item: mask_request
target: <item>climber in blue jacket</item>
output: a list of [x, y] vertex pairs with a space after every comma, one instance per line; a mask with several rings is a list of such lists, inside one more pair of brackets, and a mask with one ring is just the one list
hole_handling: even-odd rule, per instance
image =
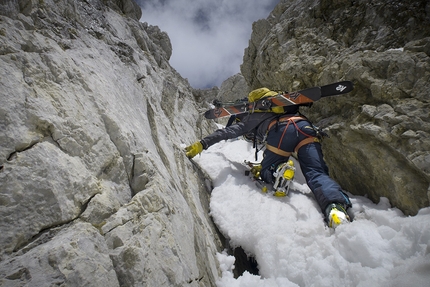
[[186, 148], [186, 156], [192, 158], [214, 144], [224, 140], [236, 138], [244, 135], [248, 138], [266, 143], [266, 148], [261, 165], [258, 169], [258, 176], [267, 183], [273, 183], [276, 179], [273, 174], [285, 164], [293, 153], [296, 153], [300, 166], [309, 187], [315, 196], [328, 225], [334, 228], [350, 220], [347, 210], [351, 205], [349, 198], [338, 184], [329, 176], [327, 166], [323, 158], [321, 146], [321, 136], [319, 130], [305, 117], [299, 113], [299, 106], [287, 106], [283, 115], [271, 112], [260, 112], [238, 115], [234, 123], [209, 135]]

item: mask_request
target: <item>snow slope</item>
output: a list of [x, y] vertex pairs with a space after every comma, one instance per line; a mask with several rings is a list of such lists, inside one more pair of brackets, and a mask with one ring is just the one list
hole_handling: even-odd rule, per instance
[[210, 205], [212, 217], [223, 234], [229, 239], [232, 246], [240, 246], [249, 254], [256, 258], [260, 272], [260, 277], [246, 272], [238, 278], [233, 278], [234, 258], [225, 253], [217, 254], [223, 274], [218, 283], [218, 287], [254, 286], [430, 286], [430, 208], [423, 208], [415, 217], [407, 217], [399, 210], [391, 207], [387, 199], [383, 197], [377, 205], [364, 197], [352, 196], [354, 221], [335, 230], [327, 227], [311, 192], [303, 180], [303, 176], [299, 174], [288, 197], [278, 198], [261, 193], [254, 183], [244, 174], [245, 168], [242, 164], [244, 159], [254, 161], [254, 151], [251, 144], [243, 140], [232, 140], [218, 143], [202, 153], [194, 159], [213, 178], [214, 188], [212, 192]]

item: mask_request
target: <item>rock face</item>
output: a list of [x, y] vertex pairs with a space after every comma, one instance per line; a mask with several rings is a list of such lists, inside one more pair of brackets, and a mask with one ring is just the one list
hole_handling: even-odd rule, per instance
[[192, 162], [185, 158], [183, 147], [215, 129], [209, 121], [204, 121], [196, 102], [214, 96], [240, 98], [253, 88], [267, 86], [273, 89], [290, 90], [347, 79], [355, 81], [356, 89], [346, 96], [325, 99], [315, 104], [307, 114], [331, 133], [323, 149], [334, 177], [348, 190], [355, 194], [366, 194], [375, 199], [384, 195], [410, 215], [429, 203], [430, 151], [429, 103], [430, 47], [429, 17], [430, 5], [424, 1], [371, 1], [281, 1], [268, 19], [256, 22], [242, 68], [243, 77], [236, 75], [221, 86], [205, 92], [195, 90], [167, 63], [173, 50], [168, 36], [157, 28], [140, 22], [141, 10], [132, 0], [43, 1], [21, 0], [4, 0], [0, 5], [0, 286], [215, 286], [219, 271], [215, 255], [223, 245], [208, 215], [208, 185]]
[[219, 272], [215, 255], [221, 248], [220, 240], [208, 215], [208, 194], [205, 183], [197, 175], [196, 168], [184, 155], [183, 144], [191, 144], [201, 133], [206, 134], [215, 129], [200, 117], [192, 87], [171, 68], [168, 62], [172, 49], [168, 36], [157, 28], [138, 21], [142, 13], [132, 0], [96, 1], [29, 1], [8, 0], [0, 3], [0, 217], [0, 286], [214, 286]]
[[217, 96], [218, 99], [225, 102], [228, 101], [233, 101], [239, 99], [241, 99], [247, 97], [249, 92], [250, 92], [248, 85], [244, 77], [239, 73], [235, 75], [234, 75], [223, 82], [220, 88], [219, 92]]
[[249, 46], [246, 50], [241, 72], [251, 88], [266, 86], [270, 88], [289, 91], [348, 79], [355, 83], [355, 90], [347, 95], [324, 99], [318, 102], [309, 110], [303, 110], [316, 124], [325, 128], [331, 136], [324, 142], [324, 153], [333, 177], [347, 190], [356, 195], [367, 195], [377, 202], [381, 196], [389, 198], [392, 204], [408, 214], [416, 214], [418, 209], [429, 205], [430, 189], [430, 96], [430, 3], [424, 0], [402, 1], [332, 1], [306, 0], [302, 1], [282, 0], [267, 19], [255, 22]]

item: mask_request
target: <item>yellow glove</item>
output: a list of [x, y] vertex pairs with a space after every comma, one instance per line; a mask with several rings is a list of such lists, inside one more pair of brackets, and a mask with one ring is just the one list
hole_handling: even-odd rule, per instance
[[199, 141], [185, 148], [186, 152], [186, 156], [189, 158], [193, 158], [194, 157], [198, 154], [200, 154], [203, 150], [203, 146], [201, 142]]

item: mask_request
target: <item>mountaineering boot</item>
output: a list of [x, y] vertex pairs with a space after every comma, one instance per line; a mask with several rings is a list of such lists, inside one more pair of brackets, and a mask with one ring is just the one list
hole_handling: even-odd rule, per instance
[[275, 183], [274, 181], [273, 187], [275, 191], [274, 192], [274, 196], [281, 197], [285, 196], [288, 194], [291, 183], [294, 177], [295, 169], [294, 164], [292, 160], [288, 160], [288, 162], [283, 163], [279, 165], [278, 166], [276, 170], [273, 174]]
[[339, 225], [344, 224], [350, 222], [350, 218], [346, 211], [346, 210], [341, 204], [333, 203], [326, 208], [326, 220], [329, 227], [334, 228], [338, 227]]
[[252, 175], [251, 177], [256, 184], [261, 190], [263, 193], [267, 193], [269, 190], [269, 189], [264, 181], [260, 177], [262, 166], [260, 163], [255, 163], [248, 161], [245, 160], [244, 162], [246, 166], [250, 168], [250, 169], [245, 171], [245, 175], [248, 176]]

